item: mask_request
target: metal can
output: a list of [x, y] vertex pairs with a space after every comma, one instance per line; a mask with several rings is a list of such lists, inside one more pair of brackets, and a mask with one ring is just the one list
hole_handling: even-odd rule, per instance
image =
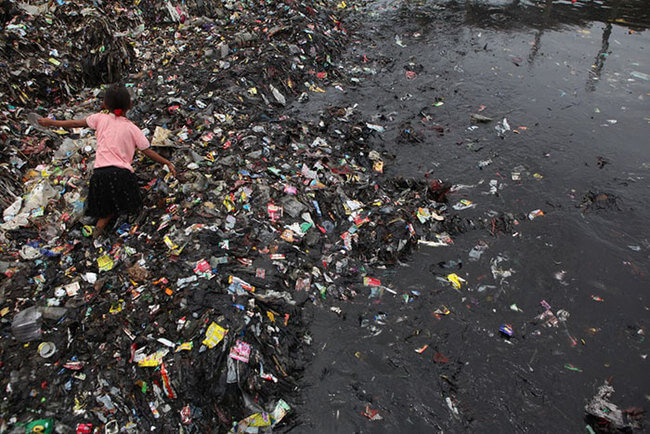
[[42, 342], [38, 347], [38, 349], [40, 356], [44, 358], [48, 358], [52, 356], [56, 351], [56, 347], [54, 343], [52, 342]]

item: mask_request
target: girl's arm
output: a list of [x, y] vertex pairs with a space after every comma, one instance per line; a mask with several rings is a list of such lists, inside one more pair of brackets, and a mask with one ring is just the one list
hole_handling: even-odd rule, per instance
[[66, 128], [73, 128], [88, 127], [85, 117], [84, 119], [62, 120], [55, 120], [48, 118], [39, 118], [38, 123], [42, 126], [48, 127], [51, 126]]
[[170, 161], [166, 159], [150, 148], [142, 150], [143, 154], [155, 161], [162, 164], [167, 166], [171, 174], [175, 177], [176, 173], [174, 165]]

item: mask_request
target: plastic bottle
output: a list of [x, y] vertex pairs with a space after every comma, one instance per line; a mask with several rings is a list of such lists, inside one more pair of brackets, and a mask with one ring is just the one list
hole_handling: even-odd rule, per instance
[[42, 315], [36, 306], [32, 306], [16, 314], [12, 322], [12, 332], [17, 340], [22, 342], [26, 342], [41, 339], [42, 332], [41, 329], [41, 319]]

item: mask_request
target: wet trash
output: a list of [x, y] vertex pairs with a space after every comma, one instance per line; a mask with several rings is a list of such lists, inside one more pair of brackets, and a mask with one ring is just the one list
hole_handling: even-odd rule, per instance
[[561, 309], [557, 311], [556, 314], [557, 317], [560, 322], [566, 322], [570, 316], [570, 313], [567, 311], [563, 309]]
[[629, 430], [643, 430], [643, 418], [644, 410], [640, 408], [634, 407], [622, 410], [615, 404], [610, 401], [614, 393], [614, 387], [607, 381], [599, 387], [596, 393], [589, 402], [585, 405], [586, 419], [590, 427], [597, 432], [625, 432]]
[[502, 336], [509, 338], [514, 336], [514, 331], [511, 325], [509, 324], [502, 324], [499, 328], [499, 332], [500, 332]]
[[614, 195], [603, 192], [592, 192], [590, 191], [584, 195], [580, 204], [583, 213], [602, 211], [620, 211], [619, 202], [619, 198]]
[[506, 118], [505, 117], [502, 121], [495, 126], [495, 130], [496, 130], [498, 135], [502, 137], [503, 137], [505, 133], [511, 130], [510, 126]]
[[523, 310], [518, 307], [516, 303], [514, 303], [509, 306], [511, 310], [517, 312], [522, 312], [523, 314]]
[[460, 290], [463, 284], [467, 281], [454, 273], [450, 274], [446, 276], [447, 279], [452, 285], [455, 289]]
[[[280, 422], [287, 415], [291, 408], [285, 401], [279, 400], [271, 412], [262, 412], [253, 414], [245, 418], [234, 424], [229, 433], [247, 433], [272, 432], [272, 428]], [[265, 428], [270, 429], [267, 432]], [[259, 431], [261, 427], [263, 431]]]
[[459, 417], [460, 413], [458, 409], [457, 404], [453, 401], [451, 397], [445, 397], [445, 401], [449, 409], [454, 417]]
[[471, 119], [476, 122], [481, 123], [488, 123], [492, 121], [493, 119], [489, 117], [483, 115], [477, 114], [471, 114]]
[[502, 264], [503, 264], [509, 260], [502, 256], [498, 256], [491, 259], [490, 263], [490, 267], [492, 275], [494, 279], [500, 278], [502, 280], [511, 277], [514, 271], [512, 268], [502, 268]]
[[385, 128], [382, 126], [374, 124], [366, 123], [366, 127], [374, 131], [381, 133], [385, 132]]
[[464, 210], [478, 206], [476, 204], [466, 199], [462, 199], [456, 204], [452, 206], [453, 209], [459, 211]]
[[379, 413], [379, 411], [371, 408], [370, 405], [366, 405], [365, 410], [360, 414], [366, 417], [372, 421], [376, 421], [384, 419], [383, 418]]
[[477, 292], [481, 293], [485, 292], [489, 290], [493, 290], [497, 288], [497, 286], [493, 285], [479, 285], [477, 288]]
[[545, 327], [557, 327], [559, 323], [559, 321], [553, 312], [549, 309], [545, 310], [542, 314], [538, 315], [535, 319]]
[[419, 348], [415, 349], [415, 353], [416, 352], [420, 354], [424, 353], [424, 351], [428, 348], [428, 344], [425, 344], [425, 345]]
[[449, 309], [445, 306], [444, 305], [434, 310], [434, 314], [439, 317], [444, 315], [448, 315], [451, 313]]
[[533, 220], [538, 217], [546, 215], [545, 214], [541, 209], [537, 209], [530, 212], [529, 211], [528, 218], [529, 220]]
[[470, 261], [478, 261], [486, 250], [488, 249], [488, 244], [484, 242], [480, 242], [469, 251], [468, 256]]
[[[562, 282], [566, 276], [567, 272], [563, 270], [556, 272], [553, 275], [554, 278], [559, 281]], [[544, 303], [546, 303], [545, 301]], [[550, 310], [550, 307], [549, 308]]]
[[575, 372], [583, 372], [582, 369], [581, 369], [577, 367], [572, 364], [568, 363], [567, 362], [564, 366], [567, 370]]
[[492, 159], [488, 159], [488, 160], [479, 161], [476, 166], [480, 169], [482, 169], [488, 166], [493, 163]]

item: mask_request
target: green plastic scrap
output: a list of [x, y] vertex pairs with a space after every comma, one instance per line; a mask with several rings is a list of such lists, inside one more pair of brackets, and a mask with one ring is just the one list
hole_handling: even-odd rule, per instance
[[566, 369], [571, 371], [578, 372], [582, 372], [582, 369], [579, 368], [569, 363], [566, 363], [564, 366]]
[[25, 426], [25, 430], [26, 434], [33, 433], [49, 434], [53, 432], [54, 424], [53, 419], [39, 419], [29, 423]]

